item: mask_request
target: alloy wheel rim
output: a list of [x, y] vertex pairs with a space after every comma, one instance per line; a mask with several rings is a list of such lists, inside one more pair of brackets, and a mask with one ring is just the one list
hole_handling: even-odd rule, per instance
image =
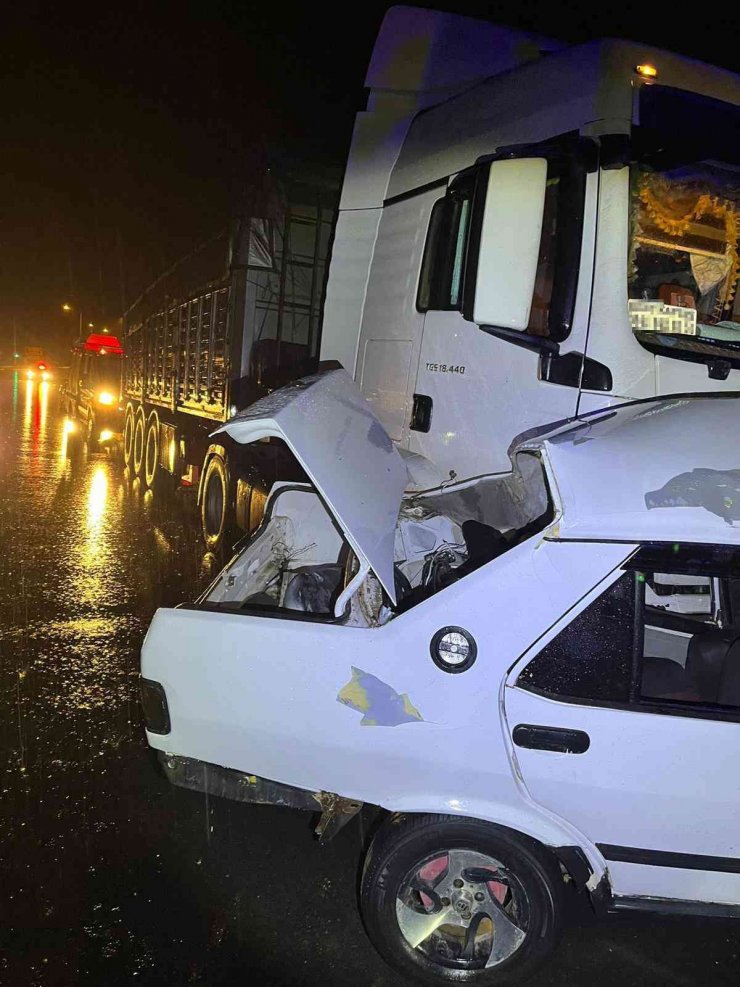
[[396, 916], [400, 931], [407, 945], [433, 963], [449, 969], [470, 970], [490, 968], [504, 962], [520, 948], [526, 937], [529, 920], [529, 902], [521, 882], [494, 857], [472, 850], [456, 848], [434, 854], [415, 864], [401, 883], [396, 900]]

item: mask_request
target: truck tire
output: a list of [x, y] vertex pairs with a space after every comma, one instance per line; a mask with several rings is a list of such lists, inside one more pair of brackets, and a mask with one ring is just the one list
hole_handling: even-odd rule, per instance
[[160, 474], [159, 456], [160, 446], [160, 432], [158, 416], [156, 412], [152, 412], [149, 417], [146, 428], [143, 475], [146, 486], [152, 489], [156, 487]]
[[123, 435], [123, 451], [124, 463], [126, 467], [131, 468], [132, 466], [134, 443], [135, 419], [133, 407], [129, 404], [126, 409], [125, 415]]
[[519, 983], [546, 959], [557, 943], [563, 904], [563, 884], [556, 860], [535, 841], [506, 828], [472, 818], [432, 815], [395, 815], [379, 830], [367, 854], [361, 885], [361, 908], [367, 934], [384, 959], [402, 974], [428, 984], [471, 982], [489, 987]]
[[232, 527], [232, 513], [230, 501], [230, 485], [228, 469], [223, 458], [216, 454], [209, 459], [203, 480], [201, 504], [201, 519], [203, 535], [207, 548], [212, 552], [216, 553], [220, 551]]
[[135, 414], [133, 445], [132, 468], [134, 476], [140, 477], [142, 474], [144, 459], [146, 434], [144, 410], [140, 405]]

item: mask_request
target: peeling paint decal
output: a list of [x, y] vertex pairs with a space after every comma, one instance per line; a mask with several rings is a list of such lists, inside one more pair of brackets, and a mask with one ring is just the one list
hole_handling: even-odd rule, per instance
[[399, 694], [390, 686], [375, 676], [352, 665], [352, 677], [340, 690], [337, 695], [337, 701], [363, 714], [360, 725], [365, 726], [396, 726], [409, 722], [423, 722], [423, 717], [411, 702], [407, 694]]
[[661, 489], [647, 492], [645, 496], [645, 502], [648, 509], [668, 507], [701, 507], [723, 519], [729, 526], [740, 519], [740, 470], [720, 470], [696, 467], [693, 471], [682, 473], [668, 480]]

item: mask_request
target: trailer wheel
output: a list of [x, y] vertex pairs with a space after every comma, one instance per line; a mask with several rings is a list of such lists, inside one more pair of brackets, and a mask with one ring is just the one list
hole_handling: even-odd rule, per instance
[[140, 405], [136, 412], [134, 428], [133, 451], [132, 464], [134, 476], [140, 477], [142, 473], [144, 458], [146, 433], [144, 411]]
[[126, 467], [131, 467], [133, 458], [134, 442], [135, 421], [134, 412], [132, 406], [128, 405], [126, 409], [125, 416], [123, 436], [123, 450], [124, 462]]
[[153, 489], [156, 485], [160, 473], [159, 458], [159, 440], [160, 436], [159, 421], [156, 412], [152, 412], [147, 423], [146, 431], [144, 461], [144, 479], [147, 486]]
[[203, 482], [201, 505], [201, 520], [204, 539], [209, 550], [215, 553], [221, 549], [230, 527], [231, 510], [230, 505], [230, 490], [229, 477], [225, 461], [220, 455], [213, 455], [208, 462]]
[[405, 975], [430, 984], [447, 982], [506, 986], [526, 978], [551, 953], [557, 941], [562, 909], [562, 879], [556, 862], [539, 844], [508, 829], [471, 818], [427, 815], [419, 816], [396, 815], [379, 830], [368, 853], [361, 884], [362, 915], [369, 938], [387, 962]]

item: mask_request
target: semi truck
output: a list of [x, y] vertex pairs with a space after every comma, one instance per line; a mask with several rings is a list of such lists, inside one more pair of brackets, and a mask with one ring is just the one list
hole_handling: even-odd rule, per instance
[[298, 475], [296, 466], [275, 444], [240, 456], [229, 441], [212, 442], [210, 433], [237, 411], [280, 384], [315, 369], [318, 363], [320, 319], [330, 242], [336, 214], [339, 181], [330, 167], [310, 170], [282, 164], [280, 172], [266, 166], [253, 177], [238, 218], [159, 277], [126, 312], [122, 323], [126, 356], [124, 364], [123, 458], [127, 469], [151, 488], [173, 480], [196, 488], [206, 546], [217, 552], [233, 530], [253, 528], [262, 516], [264, 498], [275, 474]]
[[123, 416], [122, 401], [122, 369], [124, 365], [124, 352], [119, 338], [107, 332], [92, 332], [74, 342], [69, 368], [60, 388], [62, 406], [68, 419], [65, 427], [68, 433], [102, 448], [114, 446], [121, 434]]

